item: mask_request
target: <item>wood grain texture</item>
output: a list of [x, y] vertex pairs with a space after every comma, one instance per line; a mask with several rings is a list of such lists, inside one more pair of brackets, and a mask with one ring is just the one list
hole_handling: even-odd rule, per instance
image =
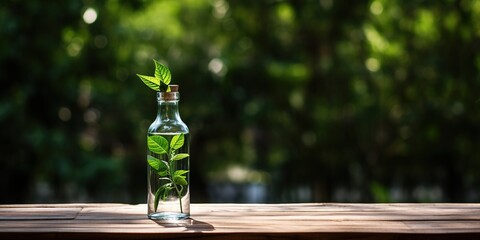
[[156, 222], [146, 218], [146, 205], [108, 204], [0, 205], [0, 239], [171, 239], [188, 239], [192, 238], [211, 239], [480, 239], [480, 204], [332, 204], [191, 204], [192, 219], [174, 222]]

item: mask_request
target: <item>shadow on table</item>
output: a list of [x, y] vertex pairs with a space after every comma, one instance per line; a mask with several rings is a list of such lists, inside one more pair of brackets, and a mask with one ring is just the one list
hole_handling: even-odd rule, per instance
[[211, 231], [215, 230], [215, 228], [210, 224], [206, 222], [200, 221], [190, 218], [189, 219], [181, 220], [156, 220], [150, 219], [159, 225], [165, 227], [169, 228], [180, 227], [184, 227], [188, 231], [200, 232]]

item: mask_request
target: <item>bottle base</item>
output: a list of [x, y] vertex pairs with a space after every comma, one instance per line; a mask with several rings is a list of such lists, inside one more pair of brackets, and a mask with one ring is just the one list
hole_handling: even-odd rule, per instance
[[167, 212], [158, 212], [154, 213], [148, 214], [148, 218], [154, 220], [182, 220], [187, 219], [191, 216], [190, 215], [185, 213]]

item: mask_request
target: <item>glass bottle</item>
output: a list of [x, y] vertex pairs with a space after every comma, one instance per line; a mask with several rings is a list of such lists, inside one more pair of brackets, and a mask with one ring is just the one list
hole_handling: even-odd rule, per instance
[[178, 85], [170, 85], [171, 92], [157, 92], [158, 110], [156, 119], [150, 126], [148, 130], [147, 144], [148, 192], [147, 200], [148, 210], [148, 218], [156, 220], [176, 220], [188, 218], [190, 216], [189, 165], [189, 142], [190, 138], [188, 126], [181, 120], [179, 112], [179, 101], [180, 95], [178, 91]]

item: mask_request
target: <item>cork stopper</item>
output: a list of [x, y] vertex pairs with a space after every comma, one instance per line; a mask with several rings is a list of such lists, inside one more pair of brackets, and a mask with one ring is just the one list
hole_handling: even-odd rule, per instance
[[158, 92], [157, 95], [158, 101], [178, 101], [180, 97], [180, 95], [178, 91], [179, 87], [179, 85], [169, 85], [170, 89], [170, 92]]
[[171, 92], [178, 92], [179, 86], [180, 85], [169, 85]]

